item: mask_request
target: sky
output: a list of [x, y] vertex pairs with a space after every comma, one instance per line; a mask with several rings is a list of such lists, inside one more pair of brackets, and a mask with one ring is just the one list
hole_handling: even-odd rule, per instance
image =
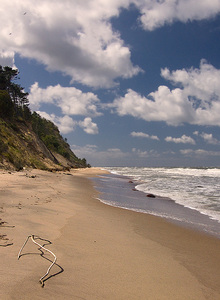
[[17, 82], [29, 93], [30, 110], [37, 112], [43, 117], [55, 123], [75, 154], [80, 158], [84, 158], [93, 166], [105, 167], [109, 166], [184, 167], [220, 167], [220, 0], [69, 0], [1, 0], [0, 11], [0, 65], [15, 67], [20, 71], [20, 78]]

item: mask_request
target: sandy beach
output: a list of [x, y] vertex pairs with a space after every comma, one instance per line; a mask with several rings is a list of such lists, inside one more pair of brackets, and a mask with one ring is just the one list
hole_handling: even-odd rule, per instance
[[[148, 300], [155, 299], [214, 300], [220, 299], [220, 240], [210, 236], [172, 224], [161, 218], [108, 206], [97, 200], [98, 194], [89, 178], [105, 172], [98, 168], [72, 170], [67, 172], [50, 172], [35, 170], [25, 170], [17, 172], [0, 171], [0, 259], [1, 263], [0, 274], [1, 287], [0, 292], [0, 299], [56, 299], [114, 299], [139, 299]], [[35, 235], [48, 241], [37, 240], [57, 256], [57, 261], [46, 278], [43, 289], [38, 281], [46, 272], [53, 258], [47, 251], [43, 256], [36, 245], [30, 240], [26, 244], [18, 261], [18, 254], [28, 235]]]

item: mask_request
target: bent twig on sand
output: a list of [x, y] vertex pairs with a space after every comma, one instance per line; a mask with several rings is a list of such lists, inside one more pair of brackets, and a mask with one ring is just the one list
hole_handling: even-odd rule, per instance
[[29, 235], [25, 241], [18, 254], [18, 260], [22, 255], [21, 253], [27, 243], [30, 237], [33, 242], [34, 243], [40, 247], [39, 250], [43, 249], [44, 250], [48, 252], [54, 256], [54, 259], [52, 263], [49, 267], [47, 271], [40, 279], [41, 280], [39, 280], [43, 288], [44, 284], [45, 279], [44, 281], [44, 279], [49, 273], [51, 269], [56, 262], [57, 258], [55, 254], [53, 252], [41, 245], [37, 242], [36, 242], [35, 238], [46, 241], [50, 243], [51, 243], [50, 241], [46, 240], [34, 235]]

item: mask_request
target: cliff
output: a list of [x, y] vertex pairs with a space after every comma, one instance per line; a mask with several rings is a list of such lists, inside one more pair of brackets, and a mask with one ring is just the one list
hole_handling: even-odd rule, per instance
[[40, 120], [50, 124], [55, 131], [47, 131], [46, 139], [49, 135], [51, 141], [54, 142], [47, 145], [43, 142], [42, 138], [33, 129], [33, 125], [30, 121], [28, 122], [21, 118], [11, 121], [6, 119], [0, 118], [0, 168], [13, 169], [19, 170], [25, 167], [29, 167], [46, 170], [60, 170], [72, 168], [88, 167], [85, 159], [81, 160], [72, 152], [67, 142], [63, 139], [55, 125], [51, 122], [40, 118]]
[[43, 118], [35, 112], [31, 112], [29, 105], [28, 95], [20, 85], [15, 83], [16, 80], [19, 73], [17, 69], [13, 69], [10, 67], [4, 67], [0, 66], [0, 168], [14, 169], [19, 170], [25, 167], [29, 167], [48, 170], [58, 170], [83, 167], [89, 167], [85, 159], [79, 159], [71, 150], [66, 140], [63, 139], [57, 127], [50, 121]]

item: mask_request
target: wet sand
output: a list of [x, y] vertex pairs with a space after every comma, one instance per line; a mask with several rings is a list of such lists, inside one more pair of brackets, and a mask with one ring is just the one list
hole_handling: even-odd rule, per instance
[[112, 174], [104, 174], [93, 179], [96, 189], [101, 193], [100, 198], [103, 203], [117, 207], [124, 208], [138, 212], [146, 213], [160, 217], [165, 218], [170, 222], [174, 223], [180, 226], [186, 227], [212, 235], [220, 239], [220, 223], [216, 220], [211, 219], [208, 215], [203, 214], [198, 211], [179, 204], [170, 198], [158, 196], [150, 197], [146, 197], [148, 193], [143, 192], [136, 189], [138, 182], [132, 182], [129, 177]]
[[[108, 206], [96, 200], [98, 194], [89, 178], [105, 172], [95, 168], [90, 169], [74, 170], [68, 173], [53, 173], [34, 170], [11, 173], [0, 171], [0, 227], [1, 231], [0, 245], [1, 261], [0, 278], [1, 284], [0, 299], [145, 299], [191, 299], [195, 300], [210, 299], [220, 299], [220, 240], [210, 236], [172, 224], [161, 218]], [[43, 289], [39, 282], [40, 277], [44, 275], [53, 258], [48, 252], [42, 257], [36, 245], [29, 241], [23, 250], [19, 261], [17, 257], [18, 253], [26, 238], [30, 233], [51, 241], [52, 244], [44, 246], [57, 255], [57, 265], [53, 266]]]

